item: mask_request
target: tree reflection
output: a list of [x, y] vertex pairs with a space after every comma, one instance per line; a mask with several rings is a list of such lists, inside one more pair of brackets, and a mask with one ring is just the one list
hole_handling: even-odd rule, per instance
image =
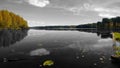
[[97, 35], [104, 39], [105, 38], [112, 38], [112, 34], [109, 32], [97, 32]]
[[78, 31], [83, 32], [92, 33], [96, 33], [97, 35], [98, 36], [99, 36], [103, 39], [109, 38], [113, 38], [112, 37], [111, 31], [99, 31], [95, 29], [77, 29]]
[[26, 35], [27, 37], [27, 31], [29, 30], [0, 30], [0, 47], [7, 47], [11, 45], [12, 44], [17, 43], [15, 42], [22, 40]]

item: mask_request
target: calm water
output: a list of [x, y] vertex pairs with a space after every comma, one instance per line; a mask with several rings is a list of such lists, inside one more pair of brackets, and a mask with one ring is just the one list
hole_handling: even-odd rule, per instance
[[[119, 68], [119, 65], [111, 63], [111, 58], [110, 58], [113, 53], [113, 42], [112, 38], [104, 36], [101, 38], [102, 36], [98, 34], [94, 33], [77, 31], [66, 31], [42, 30], [32, 30], [32, 29], [28, 31], [27, 30], [21, 31], [12, 31], [8, 30], [0, 31], [0, 68], [40, 68]], [[45, 67], [46, 66], [43, 66], [44, 61], [47, 61], [45, 60], [50, 60], [54, 61], [54, 65]]]

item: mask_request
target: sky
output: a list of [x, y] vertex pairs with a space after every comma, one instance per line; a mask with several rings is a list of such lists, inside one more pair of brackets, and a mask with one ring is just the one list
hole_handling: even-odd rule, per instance
[[102, 18], [110, 18], [118, 16], [120, 16], [120, 0], [0, 0], [0, 10], [6, 9], [15, 13], [21, 16], [26, 20], [28, 21], [28, 25], [31, 26], [39, 26], [56, 25], [76, 25], [90, 23], [95, 23], [102, 20]]

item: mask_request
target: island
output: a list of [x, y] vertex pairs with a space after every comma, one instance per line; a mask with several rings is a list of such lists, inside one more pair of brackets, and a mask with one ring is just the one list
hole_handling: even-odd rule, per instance
[[7, 10], [0, 10], [0, 29], [27, 29], [28, 27], [27, 21], [23, 19], [23, 18], [16, 14]]

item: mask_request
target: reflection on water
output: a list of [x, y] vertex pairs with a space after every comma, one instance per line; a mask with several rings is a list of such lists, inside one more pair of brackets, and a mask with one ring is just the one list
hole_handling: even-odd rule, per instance
[[97, 35], [100, 36], [102, 37], [100, 38], [112, 38], [112, 34], [108, 32], [103, 33], [105, 32], [103, 32], [99, 33], [98, 31]]
[[17, 43], [15, 42], [22, 40], [26, 35], [27, 37], [27, 30], [0, 30], [0, 47], [7, 47], [11, 45], [12, 44]]
[[[67, 32], [66, 30], [34, 30], [30, 29], [28, 32], [28, 36], [27, 33], [27, 31], [17, 31], [19, 32], [13, 31], [6, 31], [0, 32], [1, 39], [2, 38], [4, 38], [4, 42], [8, 42], [9, 41], [6, 41], [10, 39], [9, 43], [9, 44], [13, 45], [13, 46], [2, 48], [0, 48], [0, 61], [2, 60], [0, 63], [0, 68], [6, 68], [10, 67], [15, 68], [46, 68], [43, 66], [48, 66], [47, 68], [85, 68], [116, 68], [116, 66], [112, 65], [111, 61], [111, 57], [113, 50], [113, 44], [112, 37], [112, 33], [107, 31], [99, 32], [95, 29], [91, 30], [69, 30], [67, 28]], [[11, 40], [15, 40], [14, 44], [13, 44]], [[8, 35], [6, 36], [2, 36], [1, 34], [4, 33], [3, 35]], [[114, 43], [114, 45], [118, 45], [118, 43]], [[16, 43], [15, 42], [19, 40], [22, 40]], [[5, 61], [7, 60], [7, 62], [2, 62]], [[3, 43], [1, 43], [3, 47]], [[114, 53], [116, 50], [115, 48], [115, 50]], [[9, 35], [10, 37], [9, 39]], [[8, 38], [5, 38], [6, 37]], [[7, 44], [6, 45], [7, 47]], [[118, 51], [118, 48], [117, 49]], [[14, 62], [15, 61], [17, 62]]]
[[38, 56], [49, 55], [50, 53], [50, 52], [43, 48], [39, 49], [37, 49], [30, 52], [30, 55], [33, 56]]

